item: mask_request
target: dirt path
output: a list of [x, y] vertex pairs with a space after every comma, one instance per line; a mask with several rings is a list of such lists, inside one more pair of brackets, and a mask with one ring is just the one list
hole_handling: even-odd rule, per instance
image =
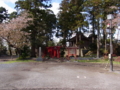
[[110, 73], [108, 69], [104, 69], [105, 65], [104, 64], [100, 64], [82, 63], [64, 62], [65, 63], [45, 62], [30, 62], [28, 63], [20, 63], [4, 64], [0, 64], [0, 90], [5, 89], [3, 90], [8, 90], [12, 89], [17, 90], [120, 90], [120, 69], [117, 65], [117, 67], [114, 67], [115, 71]]

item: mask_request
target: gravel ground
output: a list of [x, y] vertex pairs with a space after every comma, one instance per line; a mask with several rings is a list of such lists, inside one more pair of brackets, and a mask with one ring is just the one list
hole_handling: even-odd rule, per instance
[[120, 90], [120, 71], [119, 66], [114, 67], [115, 72], [109, 72], [109, 70], [108, 69], [104, 69], [105, 65], [106, 64], [102, 64], [84, 63], [66, 62], [61, 63], [55, 62], [26, 62], [24, 63], [18, 63], [4, 64], [0, 64], [0, 90]]

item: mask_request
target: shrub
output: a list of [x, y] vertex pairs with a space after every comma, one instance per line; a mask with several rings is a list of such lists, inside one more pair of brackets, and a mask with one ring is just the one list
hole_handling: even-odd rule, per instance
[[24, 47], [21, 51], [21, 53], [18, 59], [20, 60], [25, 59], [29, 57], [30, 57], [30, 50], [28, 46], [24, 46]]
[[90, 43], [90, 51], [94, 51], [93, 52], [97, 50], [97, 47], [96, 43], [92, 43], [91, 45]]
[[60, 57], [64, 57], [65, 52], [62, 50], [60, 54], [62, 56]]

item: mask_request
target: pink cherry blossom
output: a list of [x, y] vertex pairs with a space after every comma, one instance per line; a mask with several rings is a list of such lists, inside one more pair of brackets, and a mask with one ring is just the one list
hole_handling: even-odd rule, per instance
[[29, 27], [28, 21], [32, 21], [33, 19], [32, 18], [28, 18], [28, 13], [22, 13], [21, 15], [16, 18], [13, 19], [8, 22], [4, 23], [1, 23], [0, 26], [0, 37], [1, 37], [7, 41], [9, 45], [10, 45], [16, 48], [21, 48], [25, 45], [29, 45], [29, 43], [28, 36], [29, 38], [29, 33], [28, 33], [24, 31], [22, 31], [22, 29], [27, 27], [28, 25]]

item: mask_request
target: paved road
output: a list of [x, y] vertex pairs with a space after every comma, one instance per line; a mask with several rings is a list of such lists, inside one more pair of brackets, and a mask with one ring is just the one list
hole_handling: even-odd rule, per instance
[[35, 62], [30, 62], [28, 63], [20, 63], [4, 64], [0, 64], [0, 90], [9, 90], [13, 89], [14, 90], [120, 90], [120, 78], [119, 67], [118, 69], [117, 67], [115, 72], [109, 72], [109, 71], [104, 69], [105, 65], [94, 64], [84, 63], [72, 63], [68, 62], [64, 63], [57, 63], [51, 62], [47, 63]]

